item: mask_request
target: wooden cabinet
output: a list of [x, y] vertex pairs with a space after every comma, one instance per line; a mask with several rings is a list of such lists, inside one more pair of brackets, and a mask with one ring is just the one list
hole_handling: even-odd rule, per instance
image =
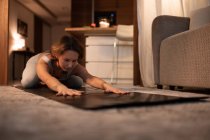
[[88, 26], [91, 24], [91, 20], [92, 14], [91, 16], [92, 12], [91, 14], [92, 5], [91, 0], [72, 0], [72, 4], [71, 19], [71, 26], [74, 27], [79, 27]]
[[[134, 3], [133, 5], [134, 0], [94, 0], [94, 12], [116, 12], [116, 24], [133, 24], [133, 13]], [[71, 26], [73, 27], [77, 27], [88, 26], [91, 24], [92, 14], [92, 0], [72, 0], [72, 9], [71, 14], [72, 12], [71, 22]]]
[[128, 24], [133, 24], [133, 9], [134, 3], [133, 5], [133, 0], [118, 0], [117, 3], [117, 24], [125, 24], [130, 25]]
[[134, 5], [133, 0], [105, 0], [107, 1], [103, 0], [95, 0], [95, 11], [100, 12], [104, 12], [108, 11], [106, 12], [112, 11], [116, 12], [116, 24], [133, 24], [133, 7]]
[[117, 9], [117, 0], [94, 0], [94, 7], [95, 11], [116, 11]]

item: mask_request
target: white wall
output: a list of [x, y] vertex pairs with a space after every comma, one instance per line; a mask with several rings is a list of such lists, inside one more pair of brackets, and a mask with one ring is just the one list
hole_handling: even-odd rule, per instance
[[[12, 52], [13, 50], [15, 45], [17, 45], [18, 41], [19, 38], [25, 39], [25, 43], [27, 47], [29, 47], [32, 52], [34, 49], [34, 17], [33, 13], [18, 3], [17, 4], [16, 0], [10, 0], [9, 2], [10, 6], [9, 13], [9, 81], [11, 81], [12, 77], [12, 67], [13, 69], [12, 62], [12, 57], [13, 59]], [[28, 27], [28, 37], [26, 38], [17, 33], [17, 19], [20, 19], [26, 23]], [[23, 58], [17, 58], [19, 59], [15, 61], [21, 62], [19, 63], [18, 64], [18, 68], [15, 69], [17, 74], [18, 73], [22, 73], [22, 69], [19, 69], [19, 67], [23, 68]], [[20, 75], [22, 74], [18, 74]]]
[[[16, 37], [20, 37], [25, 38], [26, 42], [26, 46], [28, 46], [32, 52], [34, 49], [34, 18], [34, 14], [24, 7], [18, 3], [14, 0], [10, 0], [10, 9], [9, 22], [10, 40], [10, 44], [9, 42], [10, 47], [9, 47], [11, 51], [13, 49], [13, 45], [16, 43], [14, 42]], [[28, 27], [28, 37], [26, 37], [26, 38], [17, 33], [17, 19], [20, 19], [26, 23]]]

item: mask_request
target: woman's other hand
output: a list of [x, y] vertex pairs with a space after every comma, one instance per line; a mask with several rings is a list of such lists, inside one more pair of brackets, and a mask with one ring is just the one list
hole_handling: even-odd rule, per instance
[[67, 87], [63, 85], [59, 85], [57, 88], [58, 93], [55, 95], [60, 96], [78, 96], [82, 95], [82, 92], [77, 90], [67, 88]]
[[103, 84], [103, 85], [105, 92], [112, 92], [118, 94], [127, 94], [128, 92], [122, 90], [111, 86], [110, 84], [106, 83]]

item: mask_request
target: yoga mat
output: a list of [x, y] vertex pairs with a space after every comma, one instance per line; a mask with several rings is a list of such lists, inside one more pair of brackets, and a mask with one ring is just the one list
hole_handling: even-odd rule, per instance
[[56, 96], [56, 93], [50, 90], [46, 87], [43, 87], [35, 89], [24, 89], [20, 86], [16, 87], [18, 88], [27, 92], [28, 92], [53, 100], [79, 108], [84, 109], [101, 109], [108, 108], [121, 107], [140, 106], [159, 105], [175, 103], [180, 103], [192, 101], [199, 101], [200, 99], [204, 99], [210, 97], [206, 95], [200, 95], [189, 97], [180, 97], [171, 95], [153, 94], [144, 93], [138, 92], [131, 92], [127, 94], [123, 95], [116, 94], [112, 93], [106, 93], [102, 90], [96, 89], [86, 88], [78, 89], [84, 92], [81, 96], [66, 96], [68, 97], [61, 96]]

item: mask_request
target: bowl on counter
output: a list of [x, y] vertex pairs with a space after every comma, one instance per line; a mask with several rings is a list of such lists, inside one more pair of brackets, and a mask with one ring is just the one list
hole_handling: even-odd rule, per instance
[[110, 27], [110, 24], [107, 18], [101, 18], [99, 22], [99, 27], [103, 28], [107, 28]]

